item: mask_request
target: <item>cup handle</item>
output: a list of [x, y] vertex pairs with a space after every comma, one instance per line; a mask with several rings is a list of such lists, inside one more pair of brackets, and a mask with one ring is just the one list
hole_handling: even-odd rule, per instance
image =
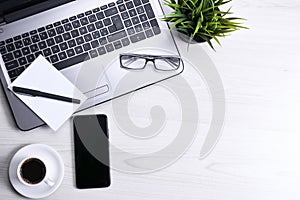
[[47, 185], [51, 187], [54, 186], [55, 182], [48, 178], [49, 179], [45, 179], [44, 181]]

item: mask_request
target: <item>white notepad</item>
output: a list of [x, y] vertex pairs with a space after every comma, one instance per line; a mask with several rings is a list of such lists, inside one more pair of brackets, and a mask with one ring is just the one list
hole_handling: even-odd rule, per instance
[[80, 104], [76, 104], [42, 97], [34, 97], [21, 94], [15, 93], [18, 97], [50, 127], [54, 130], [58, 130], [81, 105], [88, 98], [83, 94], [66, 78], [50, 63], [41, 55], [15, 80], [15, 81], [8, 86], [11, 91], [13, 86], [16, 86], [36, 90], [44, 92], [77, 99], [81, 100]]

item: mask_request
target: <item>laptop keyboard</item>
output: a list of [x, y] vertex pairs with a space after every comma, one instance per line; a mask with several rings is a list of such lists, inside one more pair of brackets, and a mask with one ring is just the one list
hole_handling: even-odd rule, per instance
[[158, 23], [149, 0], [120, 0], [102, 6], [54, 23], [8, 39], [4, 41], [0, 41], [0, 51], [10, 78], [12, 82], [41, 54], [59, 70], [63, 69], [87, 60], [92, 59], [129, 45], [157, 35], [161, 33]]

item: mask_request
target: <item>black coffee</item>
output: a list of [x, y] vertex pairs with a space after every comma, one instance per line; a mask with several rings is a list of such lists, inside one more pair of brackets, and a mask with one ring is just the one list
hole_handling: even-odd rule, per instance
[[24, 163], [22, 165], [20, 170], [21, 176], [25, 182], [26, 182], [30, 184], [36, 184], [41, 182], [44, 178], [46, 174], [46, 167], [44, 163], [40, 160], [36, 158], [31, 158], [24, 161]]

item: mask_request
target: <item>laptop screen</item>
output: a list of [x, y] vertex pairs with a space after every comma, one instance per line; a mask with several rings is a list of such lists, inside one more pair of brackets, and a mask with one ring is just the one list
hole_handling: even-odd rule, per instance
[[46, 10], [66, 3], [71, 1], [73, 0], [0, 0], [0, 24], [4, 22], [8, 23], [38, 13]]

